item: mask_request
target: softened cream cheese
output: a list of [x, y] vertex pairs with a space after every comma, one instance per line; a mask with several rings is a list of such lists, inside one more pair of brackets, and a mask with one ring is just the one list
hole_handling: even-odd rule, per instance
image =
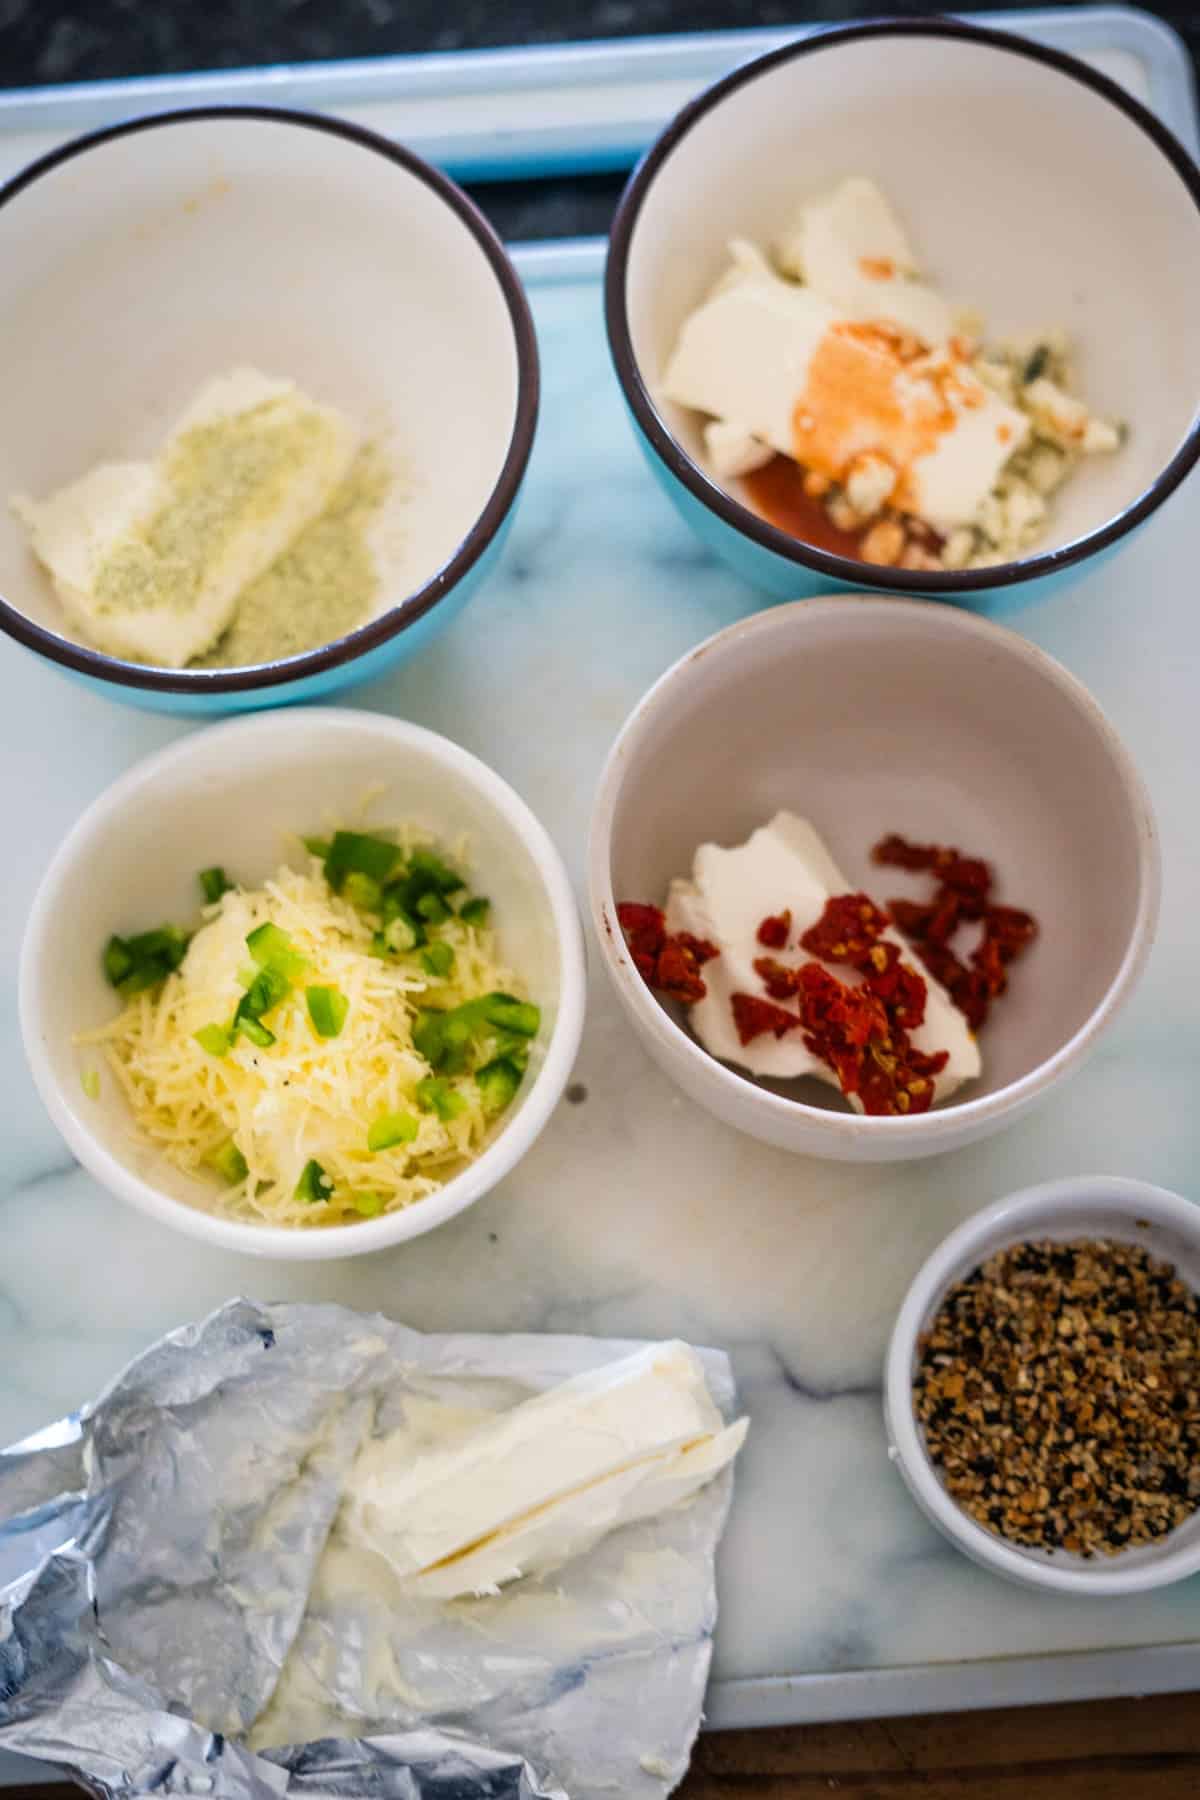
[[[837, 1088], [834, 1069], [806, 1048], [801, 1031], [789, 1031], [779, 1038], [767, 1031], [743, 1046], [735, 1027], [731, 1003], [733, 993], [766, 994], [753, 963], [765, 954], [756, 934], [765, 916], [792, 911], [792, 944], [818, 920], [829, 898], [854, 891], [810, 822], [783, 810], [740, 845], [729, 848], [707, 843], [697, 849], [691, 878], [672, 881], [665, 910], [668, 931], [685, 931], [719, 945], [720, 955], [702, 965], [706, 995], [689, 1008], [690, 1024], [698, 1039], [713, 1056], [764, 1077], [792, 1079], [810, 1075]], [[979, 1076], [982, 1064], [977, 1041], [944, 987], [926, 970], [914, 948], [891, 927], [883, 937], [897, 945], [927, 983], [925, 1022], [911, 1034], [914, 1047], [929, 1054], [947, 1050], [949, 1061], [934, 1083], [935, 1104], [944, 1101], [964, 1083]], [[780, 962], [791, 965], [814, 959], [795, 948], [770, 952]], [[831, 970], [840, 980], [855, 982], [854, 972], [841, 965]], [[798, 1014], [794, 999], [774, 1003]], [[852, 1095], [851, 1104], [861, 1111], [861, 1103]]]
[[346, 474], [358, 444], [355, 432], [343, 415], [308, 398], [294, 383], [241, 367], [208, 383], [193, 399], [154, 462], [105, 464], [39, 502], [16, 495], [11, 504], [29, 531], [33, 550], [51, 575], [72, 629], [109, 654], [164, 667], [182, 667], [211, 648], [230, 623], [241, 591], [258, 578], [325, 507]]
[[700, 1361], [687, 1344], [669, 1343], [650, 1347], [598, 1371], [588, 1372], [501, 1415], [454, 1444], [413, 1458], [408, 1434], [372, 1441], [361, 1453], [345, 1492], [341, 1526], [348, 1540], [383, 1557], [397, 1576], [416, 1591], [441, 1599], [492, 1591], [522, 1575], [545, 1572], [583, 1553], [609, 1532], [684, 1500], [713, 1478], [736, 1454], [745, 1434], [745, 1420], [727, 1428], [711, 1398]]

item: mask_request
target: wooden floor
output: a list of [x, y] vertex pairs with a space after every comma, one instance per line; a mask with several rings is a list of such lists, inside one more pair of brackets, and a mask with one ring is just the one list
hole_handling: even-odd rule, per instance
[[1200, 1695], [1179, 1695], [1136, 1701], [899, 1719], [702, 1737], [680, 1800], [874, 1800], [1181, 1800], [1200, 1800]]
[[[702, 1738], [679, 1800], [934, 1800], [1200, 1800], [1200, 1694], [1129, 1701], [707, 1735]], [[63, 1785], [3, 1789], [3, 1800], [75, 1800], [76, 1790]]]

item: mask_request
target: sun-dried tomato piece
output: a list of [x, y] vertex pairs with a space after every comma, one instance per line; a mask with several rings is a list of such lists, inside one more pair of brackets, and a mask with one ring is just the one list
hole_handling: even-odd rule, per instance
[[664, 994], [685, 1004], [692, 1004], [706, 996], [706, 985], [699, 974], [696, 959], [686, 947], [676, 939], [668, 937], [658, 956], [653, 985]]
[[821, 916], [800, 938], [801, 946], [825, 962], [858, 964], [869, 952], [889, 923], [887, 915], [864, 893], [837, 895], [828, 900]]
[[759, 997], [743, 993], [734, 993], [731, 997], [731, 1006], [740, 1041], [744, 1047], [755, 1038], [769, 1031], [779, 1040], [786, 1032], [801, 1027], [801, 1017]]
[[992, 871], [987, 863], [979, 859], [963, 857], [953, 851], [953, 859], [947, 866], [936, 865], [943, 886], [951, 889], [963, 900], [972, 902], [980, 906], [986, 903], [992, 884]]
[[871, 852], [872, 861], [879, 865], [900, 867], [913, 872], [936, 871], [948, 866], [957, 859], [958, 853], [935, 845], [915, 845], [894, 832], [886, 836], [875, 845]]
[[793, 997], [799, 990], [800, 967], [785, 965], [770, 957], [756, 958], [752, 966], [763, 982], [769, 996], [774, 1000], [783, 1000]]
[[693, 957], [698, 966], [715, 958], [720, 954], [719, 947], [708, 940], [699, 938], [688, 932], [675, 933], [674, 941]]
[[[880, 841], [872, 853], [877, 862], [936, 873], [939, 885], [931, 902], [896, 899], [888, 902], [892, 918], [899, 930], [920, 946], [921, 957], [930, 974], [943, 984], [973, 1031], [979, 1031], [986, 1020], [991, 1002], [1007, 990], [1007, 967], [1037, 935], [1036, 922], [1029, 913], [991, 902], [992, 870], [986, 862], [937, 845], [911, 845], [894, 834]], [[982, 922], [983, 932], [967, 967], [950, 946], [961, 923]]]
[[766, 948], [779, 949], [786, 945], [791, 928], [792, 916], [790, 909], [785, 909], [781, 914], [768, 916], [762, 920], [757, 931], [757, 941]]
[[634, 964], [647, 984], [683, 1004], [692, 1004], [706, 996], [707, 988], [699, 973], [699, 967], [719, 954], [719, 947], [690, 933], [668, 934], [663, 909], [639, 903], [620, 903], [617, 909], [618, 919], [626, 938]]
[[884, 1005], [864, 987], [849, 987], [816, 963], [806, 963], [800, 969], [800, 1008], [806, 1027], [816, 1038], [838, 1040], [855, 1050], [864, 1046], [874, 1037], [883, 1040], [888, 1037], [888, 1018]]
[[648, 981], [652, 978], [657, 957], [666, 937], [665, 914], [661, 908], [641, 903], [619, 903], [617, 909], [617, 916], [635, 964]]
[[1037, 923], [1030, 913], [1009, 906], [991, 905], [986, 911], [985, 936], [997, 943], [1004, 962], [1010, 962], [1023, 952], [1037, 935]]
[[891, 1021], [910, 1032], [920, 1027], [925, 1017], [928, 991], [926, 982], [919, 972], [903, 961], [898, 946], [889, 942], [881, 942], [873, 947], [864, 984], [867, 990], [884, 1003]]
[[893, 923], [908, 938], [917, 941], [924, 939], [936, 911], [935, 904], [914, 901], [904, 898], [892, 898], [886, 903]]
[[802, 966], [800, 1008], [806, 1029], [805, 1046], [833, 1068], [845, 1094], [858, 1096], [865, 1112], [876, 1116], [926, 1111], [934, 1097], [933, 1076], [946, 1066], [947, 1052], [928, 1055], [913, 1049], [906, 1031], [879, 996], [869, 991], [872, 980], [890, 981], [903, 967], [894, 945], [876, 947], [895, 952], [895, 960], [886, 953], [860, 988], [849, 987], [815, 962]]

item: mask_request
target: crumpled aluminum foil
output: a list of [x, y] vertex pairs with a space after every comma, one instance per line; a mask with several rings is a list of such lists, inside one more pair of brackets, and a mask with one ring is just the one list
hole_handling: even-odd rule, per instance
[[[238, 1800], [334, 1794], [353, 1800], [557, 1800], [660, 1800], [683, 1775], [700, 1720], [716, 1607], [712, 1563], [732, 1491], [728, 1470], [687, 1505], [616, 1533], [562, 1570], [484, 1599], [443, 1603], [406, 1597], [381, 1562], [353, 1549], [336, 1525], [344, 1474], [367, 1435], [406, 1429], [415, 1443], [445, 1417], [496, 1411], [638, 1347], [632, 1343], [561, 1337], [423, 1336], [387, 1320], [332, 1306], [232, 1302], [201, 1323], [172, 1333], [134, 1362], [93, 1405], [0, 1456], [0, 1747], [65, 1765], [95, 1792], [121, 1800], [153, 1791]], [[732, 1417], [734, 1389], [726, 1357], [702, 1352], [715, 1404]]]

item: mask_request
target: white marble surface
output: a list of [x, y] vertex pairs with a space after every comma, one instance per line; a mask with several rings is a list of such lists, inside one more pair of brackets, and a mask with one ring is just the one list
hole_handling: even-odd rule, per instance
[[[597, 967], [577, 1079], [587, 1094], [563, 1105], [535, 1151], [501, 1190], [451, 1226], [389, 1255], [332, 1266], [268, 1265], [205, 1250], [124, 1209], [74, 1166], [36, 1098], [22, 1058], [14, 1008], [17, 950], [31, 895], [50, 854], [82, 807], [133, 761], [188, 727], [86, 695], [6, 641], [0, 644], [3, 702], [0, 933], [0, 1442], [28, 1432], [89, 1396], [147, 1340], [239, 1292], [265, 1299], [320, 1297], [384, 1311], [421, 1329], [594, 1331], [609, 1334], [678, 1334], [731, 1349], [753, 1424], [724, 1553], [716, 1670], [724, 1682], [770, 1675], [833, 1677], [746, 1702], [745, 1716], [807, 1716], [989, 1696], [986, 1662], [964, 1688], [956, 1665], [1040, 1653], [1180, 1643], [1200, 1637], [1200, 1584], [1113, 1604], [1042, 1599], [988, 1577], [947, 1548], [918, 1514], [887, 1464], [879, 1397], [881, 1357], [894, 1310], [914, 1267], [949, 1226], [984, 1201], [1025, 1184], [1080, 1170], [1124, 1173], [1197, 1192], [1200, 951], [1200, 815], [1195, 776], [1200, 729], [1200, 613], [1195, 598], [1198, 488], [1193, 481], [1125, 554], [1072, 590], [1008, 621], [1062, 659], [1095, 691], [1139, 760], [1160, 812], [1167, 878], [1162, 934], [1143, 986], [1098, 1058], [1033, 1118], [987, 1144], [932, 1163], [873, 1169], [792, 1159], [720, 1128], [677, 1095], [634, 1046]], [[609, 371], [595, 283], [566, 281], [535, 293], [546, 375], [543, 423], [523, 504], [500, 573], [418, 664], [355, 694], [353, 703], [407, 715], [463, 741], [515, 784], [559, 841], [579, 885], [591, 793], [605, 749], [636, 697], [682, 651], [759, 603], [697, 548], [642, 468]], [[1180, 1684], [1183, 1661], [1164, 1656], [1092, 1663], [1091, 1688]], [[1051, 1697], [1075, 1664], [1067, 1658], [1030, 1675], [1015, 1697]], [[916, 1687], [861, 1676], [927, 1663], [940, 1668]], [[736, 1713], [728, 1686], [716, 1702], [722, 1719]], [[111, 921], [79, 921], [99, 939]]]

